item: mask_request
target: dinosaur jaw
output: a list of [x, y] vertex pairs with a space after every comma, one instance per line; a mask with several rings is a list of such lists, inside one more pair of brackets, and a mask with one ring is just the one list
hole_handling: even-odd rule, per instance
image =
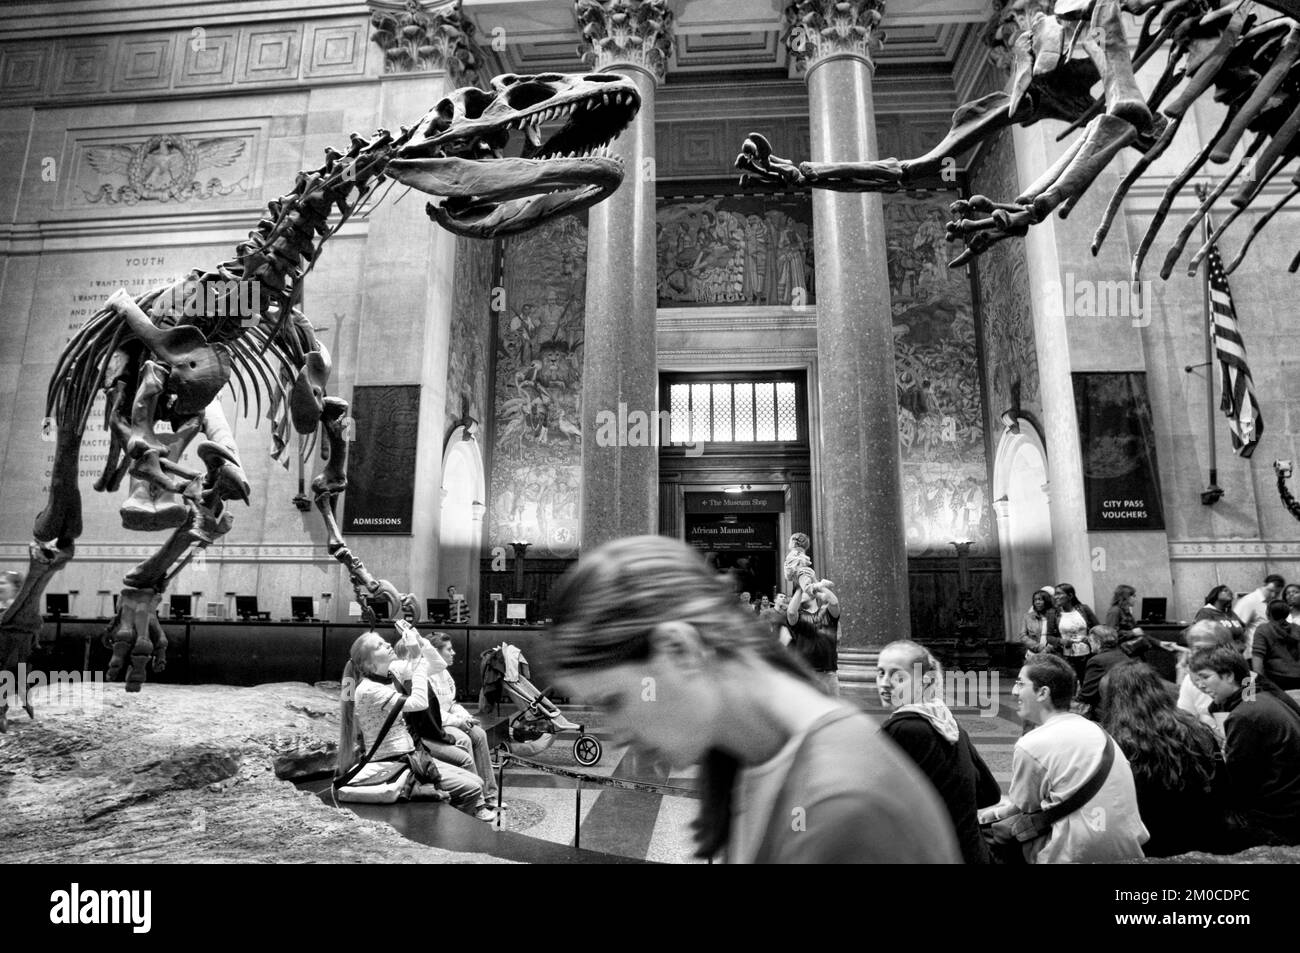
[[435, 158], [393, 159], [385, 172], [400, 183], [431, 195], [447, 197], [440, 205], [428, 204], [429, 216], [441, 226], [457, 235], [482, 238], [511, 234], [528, 229], [559, 214], [581, 210], [608, 197], [623, 181], [623, 166], [619, 160], [608, 156], [603, 146], [582, 156], [535, 158]]
[[[485, 238], [519, 232], [560, 214], [580, 210], [605, 199], [623, 182], [623, 164], [609, 154], [609, 144], [626, 130], [640, 109], [640, 95], [632, 79], [609, 74], [520, 76], [508, 74], [493, 79], [491, 93], [468, 86], [445, 97], [406, 135], [384, 171], [389, 177], [443, 201], [427, 206], [431, 219], [457, 235]], [[516, 139], [516, 157], [506, 155], [512, 139]]]

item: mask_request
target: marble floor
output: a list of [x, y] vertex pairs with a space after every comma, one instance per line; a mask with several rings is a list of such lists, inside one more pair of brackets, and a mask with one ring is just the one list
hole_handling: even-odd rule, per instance
[[[392, 806], [349, 806], [365, 817], [387, 821], [412, 840], [450, 849], [475, 851], [527, 862], [625, 863], [630, 862], [697, 862], [692, 857], [690, 824], [697, 808], [694, 797], [603, 787], [585, 781], [580, 787], [574, 779], [530, 768], [511, 765], [505, 772], [502, 797], [507, 807], [498, 826], [475, 821], [444, 804], [416, 802]], [[693, 771], [677, 772], [622, 745], [615, 745], [599, 728], [599, 713], [565, 707], [566, 714], [577, 723], [585, 720], [605, 746], [601, 762], [590, 768], [579, 768], [572, 755], [574, 735], [559, 735], [553, 746], [532, 759], [565, 771], [580, 770], [592, 775], [687, 789], [694, 787]], [[1005, 790], [1010, 779], [1012, 749], [1022, 730], [1008, 693], [1015, 676], [1002, 673], [995, 684], [988, 684], [984, 709], [954, 706], [953, 710]], [[878, 721], [886, 717], [873, 687], [847, 688], [843, 695]]]

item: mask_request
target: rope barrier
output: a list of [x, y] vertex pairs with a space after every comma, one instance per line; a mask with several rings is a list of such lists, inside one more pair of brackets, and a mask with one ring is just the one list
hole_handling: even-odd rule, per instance
[[510, 754], [502, 754], [501, 767], [511, 764], [523, 766], [541, 772], [601, 786], [681, 797], [698, 798], [699, 794], [695, 789], [597, 775], [548, 764]]

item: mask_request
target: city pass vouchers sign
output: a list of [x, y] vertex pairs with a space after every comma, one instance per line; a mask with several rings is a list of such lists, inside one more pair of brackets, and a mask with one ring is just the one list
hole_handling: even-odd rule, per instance
[[1083, 462], [1088, 530], [1161, 530], [1164, 526], [1151, 411], [1143, 373], [1080, 373], [1073, 376]]

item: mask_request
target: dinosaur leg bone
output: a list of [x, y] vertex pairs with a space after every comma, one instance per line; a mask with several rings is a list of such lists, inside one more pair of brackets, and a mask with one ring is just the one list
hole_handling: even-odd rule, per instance
[[388, 580], [376, 579], [346, 545], [339, 531], [334, 513], [335, 498], [347, 487], [347, 444], [343, 434], [343, 421], [348, 409], [348, 403], [338, 397], [325, 398], [322, 420], [328, 451], [328, 463], [312, 481], [314, 503], [326, 525], [329, 554], [346, 568], [364, 618], [373, 625], [377, 621], [369, 600], [382, 599], [388, 602], [390, 619], [409, 614], [415, 622], [420, 620], [419, 604], [413, 594], [402, 595]]
[[165, 646], [165, 638], [156, 617], [156, 610], [162, 594], [151, 589], [124, 588], [120, 596], [118, 614], [110, 629], [109, 636], [112, 640], [113, 652], [106, 675], [109, 680], [116, 680], [125, 672], [127, 692], [139, 692], [146, 678], [147, 665], [154, 653], [155, 637], [161, 637], [161, 643]]

